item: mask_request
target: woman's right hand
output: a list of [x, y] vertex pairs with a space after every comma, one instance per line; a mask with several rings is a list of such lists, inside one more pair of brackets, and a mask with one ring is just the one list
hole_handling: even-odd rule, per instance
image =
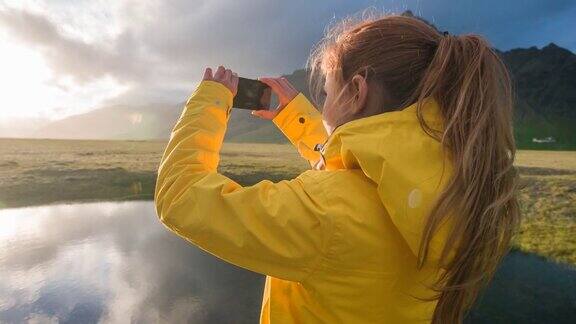
[[264, 119], [271, 120], [293, 99], [298, 95], [299, 91], [295, 89], [285, 77], [274, 78], [266, 77], [262, 77], [257, 79], [268, 85], [274, 93], [278, 96], [279, 104], [274, 110], [253, 110], [251, 114]]

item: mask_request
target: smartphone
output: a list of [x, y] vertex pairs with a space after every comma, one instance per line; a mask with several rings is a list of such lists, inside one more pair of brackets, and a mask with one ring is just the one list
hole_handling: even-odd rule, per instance
[[240, 109], [259, 110], [263, 109], [268, 110], [270, 109], [271, 94], [272, 94], [271, 88], [266, 84], [260, 81], [241, 77], [239, 79], [237, 93], [233, 100], [233, 107]]

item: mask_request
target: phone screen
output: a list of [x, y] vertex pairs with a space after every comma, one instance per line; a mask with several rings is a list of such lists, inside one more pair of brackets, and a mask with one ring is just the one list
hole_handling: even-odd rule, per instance
[[239, 77], [238, 90], [233, 102], [233, 108], [256, 110], [264, 109], [268, 110], [270, 109], [271, 93], [271, 88], [261, 81]]

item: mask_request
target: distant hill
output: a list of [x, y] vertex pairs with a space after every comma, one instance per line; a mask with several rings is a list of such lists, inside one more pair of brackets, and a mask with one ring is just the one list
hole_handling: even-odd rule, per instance
[[[73, 139], [129, 139], [133, 140], [160, 139], [168, 138], [172, 128], [183, 108], [184, 102], [179, 104], [169, 105], [164, 104], [158, 105], [134, 106], [108, 106], [52, 122], [42, 127], [27, 137], [42, 138]], [[233, 109], [228, 126], [225, 141], [245, 142], [284, 143], [288, 141], [272, 122], [252, 116], [248, 110]], [[307, 94], [304, 70], [299, 70], [286, 77], [300, 90]]]
[[52, 122], [39, 129], [35, 132], [34, 137], [47, 138], [70, 139], [146, 139], [165, 138], [178, 117], [181, 110], [181, 105], [148, 105], [144, 106], [109, 106], [94, 110], [81, 114], [72, 116]]
[[[517, 97], [516, 114], [516, 136], [519, 148], [541, 148], [576, 149], [576, 55], [570, 51], [552, 43], [541, 49], [534, 47], [526, 49], [515, 49], [501, 53], [512, 74], [515, 84]], [[556, 141], [553, 143], [533, 143], [534, 138], [542, 139], [550, 136]]]
[[[504, 52], [499, 52], [512, 74], [516, 95], [515, 120], [515, 129], [518, 147], [528, 149], [576, 149], [576, 55], [570, 51], [552, 43], [541, 49], [534, 47], [526, 49], [515, 49]], [[256, 141], [260, 138], [278, 138], [277, 130], [265, 122], [265, 128], [248, 132], [239, 137], [229, 136], [229, 140]], [[308, 95], [305, 70], [297, 70], [293, 74], [286, 76], [294, 85], [298, 89]], [[534, 139], [545, 142], [549, 139], [549, 143], [533, 142]]]
[[[515, 49], [500, 53], [512, 73], [517, 94], [516, 117], [516, 135], [519, 148], [566, 149], [576, 149], [576, 72], [576, 58], [575, 54], [554, 44], [551, 44], [541, 49], [534, 47], [526, 49]], [[39, 129], [32, 137], [78, 139], [151, 139], [168, 138], [171, 129], [182, 109], [183, 103], [171, 105], [152, 105], [132, 107], [126, 106], [114, 106], [97, 109], [84, 114], [77, 115], [53, 122]], [[265, 142], [282, 143], [286, 141], [282, 133], [269, 121], [253, 117], [248, 111], [233, 109], [226, 136], [226, 141], [243, 142]], [[305, 70], [298, 70], [287, 77], [296, 88], [308, 95]], [[551, 141], [551, 143], [534, 143], [533, 138]]]

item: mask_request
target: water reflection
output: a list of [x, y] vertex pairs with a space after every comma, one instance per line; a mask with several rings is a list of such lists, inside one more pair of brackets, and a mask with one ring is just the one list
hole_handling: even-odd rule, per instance
[[18, 209], [0, 211], [0, 318], [0, 322], [21, 322], [26, 321], [87, 323], [92, 322], [141, 322], [256, 323], [258, 318], [263, 282], [263, 278], [259, 275], [225, 263], [172, 235], [156, 220], [151, 202], [130, 202], [126, 203], [105, 203]]
[[[219, 260], [170, 233], [157, 220], [151, 202], [125, 202], [50, 206], [31, 208], [0, 210], [0, 322], [83, 323], [167, 322], [174, 323], [258, 323], [264, 277]], [[514, 253], [505, 260], [492, 285], [465, 323], [576, 323], [576, 272], [573, 267], [551, 263], [532, 255]]]

